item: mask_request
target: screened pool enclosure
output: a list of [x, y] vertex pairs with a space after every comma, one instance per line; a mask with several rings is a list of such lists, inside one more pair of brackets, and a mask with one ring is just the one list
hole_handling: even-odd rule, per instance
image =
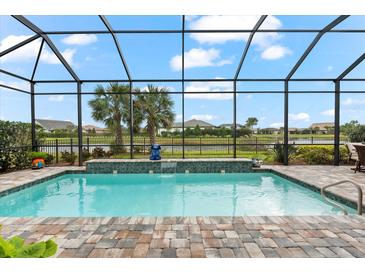
[[[333, 148], [333, 165], [340, 165], [340, 149], [346, 140], [341, 133], [341, 125], [365, 116], [365, 67], [365, 16], [126, 16], [1, 16], [0, 35], [0, 65], [0, 117], [4, 120], [22, 120], [31, 123], [31, 142], [28, 149], [55, 152], [57, 159], [59, 151], [68, 150], [77, 153], [79, 165], [83, 163], [83, 149], [92, 150], [98, 147], [107, 149], [114, 146], [124, 146], [124, 158], [148, 157], [149, 137], [143, 131], [147, 122], [138, 120], [136, 99], [142, 92], [146, 97], [155, 96], [146, 86], [162, 87], [155, 92], [167, 92], [173, 102], [174, 124], [166, 127], [163, 123], [156, 130], [156, 142], [162, 144], [163, 150], [162, 156], [176, 158], [201, 157], [247, 157], [276, 145], [282, 146], [284, 154], [284, 164], [289, 164], [290, 147], [298, 145], [327, 145]], [[105, 123], [95, 120], [89, 102], [95, 98], [97, 85], [107, 88], [110, 83], [128, 85], [126, 112], [122, 120], [123, 144], [114, 144], [114, 134], [107, 132]], [[43, 120], [61, 120], [74, 122], [75, 130], [70, 136], [41, 140], [37, 134], [37, 128]], [[262, 125], [259, 130], [252, 124], [245, 123], [255, 134], [245, 138], [243, 122], [255, 116]], [[212, 137], [210, 130], [227, 129], [228, 134], [222, 133], [220, 137]], [[304, 135], [311, 122], [311, 130], [318, 124], [317, 135]], [[321, 124], [333, 124], [333, 128], [320, 130]], [[313, 119], [314, 114], [308, 114], [311, 106], [319, 119]], [[90, 124], [95, 125], [89, 133], [85, 126]], [[18, 117], [12, 118], [13, 113], [21, 113]]]

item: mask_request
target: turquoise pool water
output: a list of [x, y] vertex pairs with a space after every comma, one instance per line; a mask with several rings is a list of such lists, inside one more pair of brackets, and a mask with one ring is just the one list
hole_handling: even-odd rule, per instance
[[[224, 174], [72, 174], [65, 175], [0, 198], [0, 216], [70, 216], [198, 216], [275, 215], [316, 215], [339, 214], [339, 210], [324, 202], [319, 194], [271, 173], [243, 173], [229, 174]], [[349, 208], [350, 213], [355, 211]]]

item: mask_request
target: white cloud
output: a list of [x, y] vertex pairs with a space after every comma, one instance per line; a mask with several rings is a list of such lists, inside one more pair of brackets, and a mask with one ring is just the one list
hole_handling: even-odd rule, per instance
[[[223, 93], [227, 91], [232, 91], [232, 84], [229, 82], [194, 82], [187, 86], [186, 85], [185, 91], [188, 92], [212, 92], [204, 94], [200, 93], [193, 94], [191, 93], [185, 94], [185, 98], [190, 99], [195, 99], [218, 100], [229, 100], [233, 98], [233, 94], [231, 93]], [[222, 93], [217, 93], [219, 92], [224, 92]], [[218, 79], [222, 79], [220, 78], [215, 78]]]
[[[165, 89], [169, 91], [170, 92], [174, 92], [176, 91], [175, 87], [171, 86], [158, 86], [157, 88], [161, 89]], [[148, 86], [143, 86], [145, 87], [139, 89], [144, 92], [149, 92]]]
[[310, 117], [308, 113], [302, 112], [301, 113], [293, 114], [289, 114], [289, 119], [295, 121], [309, 121], [310, 119]]
[[283, 127], [284, 125], [284, 123], [280, 122], [275, 122], [271, 124], [270, 123], [270, 127], [277, 128]]
[[214, 115], [208, 114], [194, 114], [196, 115], [191, 115], [190, 119], [194, 119], [206, 121], [211, 121], [219, 117]]
[[259, 119], [259, 121], [263, 121], [267, 119], [267, 117], [265, 116], [261, 116], [263, 117], [259, 117], [258, 121]]
[[[207, 30], [212, 29], [220, 30], [229, 29], [235, 30], [242, 29], [252, 29], [257, 22], [261, 16], [202, 16], [190, 19], [190, 29], [195, 30], [203, 29]], [[247, 41], [250, 33], [193, 33], [190, 36], [201, 44], [205, 43], [212, 44], [220, 44], [224, 43], [228, 41]], [[260, 33], [260, 35], [255, 36], [253, 43], [260, 45], [266, 44], [268, 39], [278, 38], [278, 33]], [[273, 16], [268, 16], [262, 25], [262, 28], [272, 29], [276, 29], [280, 28], [282, 24], [281, 24], [280, 20]]]
[[349, 97], [345, 99], [342, 103], [342, 104], [347, 106], [354, 105], [365, 105], [365, 99], [361, 99], [355, 100], [353, 98]]
[[[220, 51], [214, 48], [207, 49], [207, 50], [200, 48], [193, 48], [187, 52], [185, 52], [184, 57], [184, 67], [185, 69], [197, 67], [204, 67], [221, 66], [232, 63], [232, 61], [228, 59], [221, 59], [220, 55]], [[182, 55], [177, 55], [172, 57], [170, 61], [170, 66], [174, 71], [178, 71], [182, 69]]]
[[182, 119], [182, 114], [177, 114], [175, 117], [176, 122], [177, 121], [181, 121]]
[[64, 100], [64, 96], [62, 95], [50, 95], [52, 96], [48, 96], [48, 100], [52, 102], [63, 102]]
[[[11, 62], [15, 62], [28, 60], [36, 57], [39, 51], [41, 41], [40, 43], [39, 39], [35, 40], [28, 44], [19, 48], [16, 50], [0, 58], [0, 62], [2, 63]], [[22, 35], [9, 35], [0, 41], [0, 52], [1, 52], [27, 39], [31, 37], [32, 36]]]
[[62, 42], [68, 45], [87, 45], [93, 43], [94, 43], [98, 40], [96, 35], [94, 34], [74, 34], [68, 36], [63, 39], [62, 38]]
[[319, 114], [326, 116], [334, 116], [335, 110], [333, 109], [329, 109], [324, 111], [323, 111]]
[[[41, 61], [48, 64], [60, 64], [60, 62], [56, 55], [54, 53], [47, 50], [46, 51], [42, 50], [42, 55], [41, 53], [40, 61]], [[73, 64], [73, 58], [76, 52], [76, 50], [74, 49], [66, 49], [62, 52], [61, 53], [62, 55], [67, 62], [71, 65]]]
[[29, 83], [21, 81], [18, 82], [14, 81], [4, 82], [6, 81], [0, 81], [0, 84], [5, 85], [16, 88], [27, 91], [30, 91], [30, 87]]
[[[26, 45], [21, 47], [14, 51], [0, 58], [0, 63], [13, 62], [22, 62], [30, 60], [34, 60], [38, 54], [40, 47], [41, 41], [38, 39]], [[13, 35], [9, 35], [3, 39], [0, 43], [0, 51], [10, 48], [10, 47], [23, 41], [32, 36], [20, 35], [19, 36]], [[40, 61], [49, 64], [60, 64], [60, 62], [54, 53], [43, 47], [41, 56]], [[71, 64], [73, 63], [73, 58], [77, 50], [68, 48], [61, 53], [67, 62]]]
[[[195, 30], [207, 29], [205, 30], [213, 29], [219, 30], [222, 29], [253, 29], [253, 28], [261, 16], [203, 16], [199, 17], [190, 18], [190, 29]], [[263, 51], [261, 57], [268, 60], [276, 60], [284, 57], [291, 53], [291, 49], [278, 44], [278, 42], [283, 36], [276, 32], [268, 32], [266, 33], [256, 33], [252, 41], [252, 45], [256, 46], [259, 51]], [[190, 33], [191, 38], [197, 41], [201, 44], [222, 44], [231, 41], [243, 41], [247, 42], [250, 33]], [[276, 16], [268, 16], [261, 26], [261, 28], [274, 30], [279, 29], [282, 25], [281, 21]]]
[[291, 50], [288, 49], [288, 48], [278, 45], [272, 45], [264, 50], [261, 54], [261, 58], [263, 59], [270, 60], [276, 60], [284, 57], [284, 56], [292, 54]]
[[333, 70], [333, 66], [329, 65], [331, 66], [327, 66], [327, 71], [330, 72]]
[[249, 95], [245, 95], [245, 99], [249, 100], [253, 98], [253, 95], [251, 94], [247, 94]]

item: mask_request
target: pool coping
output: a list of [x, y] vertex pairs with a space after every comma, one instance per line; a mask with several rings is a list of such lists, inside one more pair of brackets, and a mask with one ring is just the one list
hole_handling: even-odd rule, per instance
[[[270, 168], [253, 168], [252, 173], [258, 172], [256, 173], [263, 172], [269, 172], [284, 178], [294, 183], [304, 187], [312, 191], [319, 193], [321, 192], [321, 188], [310, 182], [296, 178], [274, 169]], [[357, 210], [357, 200], [355, 200], [333, 192], [329, 190], [326, 190], [325, 192], [329, 198], [335, 201], [345, 205], [353, 209]], [[364, 204], [362, 205], [363, 211], [365, 211], [365, 206]]]
[[[0, 191], [0, 198], [8, 195], [39, 184], [44, 183], [44, 182], [66, 174], [79, 174], [83, 173], [87, 174], [85, 167], [78, 169], [66, 169], [57, 171], [52, 174], [43, 176], [43, 177], [25, 182], [25, 183]], [[284, 178], [294, 183], [302, 186], [310, 190], [315, 192], [320, 193], [321, 188], [312, 183], [308, 181], [302, 180], [286, 174], [272, 168], [262, 167], [264, 168], [254, 168], [249, 172], [242, 172], [245, 173], [255, 173], [266, 172], [274, 174]], [[356, 200], [350, 198], [340, 194], [335, 193], [329, 190], [330, 191], [326, 191], [328, 197], [332, 199], [356, 210], [357, 208]], [[363, 205], [363, 209], [365, 210], [365, 205]]]
[[66, 174], [78, 174], [85, 173], [85, 170], [81, 170], [68, 169], [64, 170], [61, 170], [52, 174], [36, 179], [28, 181], [22, 184], [0, 191], [0, 198], [8, 195], [22, 190], [39, 184], [44, 183], [44, 182]]

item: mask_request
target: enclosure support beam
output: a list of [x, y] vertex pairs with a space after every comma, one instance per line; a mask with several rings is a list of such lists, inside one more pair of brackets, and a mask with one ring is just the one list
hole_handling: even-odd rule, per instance
[[[151, 30], [143, 29], [134, 29], [130, 30], [124, 29], [113, 29], [114, 33], [119, 34], [180, 34], [182, 31], [179, 29], [149, 29]], [[251, 33], [253, 29], [189, 29], [184, 31], [186, 33]], [[323, 29], [309, 29], [303, 28], [301, 29], [258, 29], [257, 32], [260, 33], [318, 33]], [[106, 34], [110, 33], [106, 30], [76, 30], [74, 31], [44, 31], [44, 34], [51, 35], [59, 35], [82, 34]], [[334, 33], [365, 33], [365, 29], [332, 29], [327, 32]]]
[[20, 79], [24, 81], [31, 82], [31, 80], [29, 79], [18, 75], [7, 71], [2, 69], [0, 69], [0, 73], [2, 73], [10, 76], [16, 78]]
[[130, 114], [129, 112], [130, 116], [130, 158], [133, 159], [134, 157], [134, 131], [133, 133], [134, 127], [134, 113], [133, 106], [134, 108], [133, 97], [132, 93], [133, 85], [131, 81], [129, 84], [130, 108], [129, 107]]
[[185, 43], [185, 15], [183, 15], [182, 18], [182, 33], [181, 31], [182, 37], [181, 51], [182, 59], [181, 57], [182, 63], [181, 75], [182, 95], [182, 157], [184, 160], [185, 156], [185, 94], [184, 96], [185, 88], [185, 73], [184, 75], [185, 69]]
[[44, 43], [44, 39], [43, 38], [39, 49], [39, 50], [36, 61], [35, 62], [35, 63], [32, 74], [31, 79], [32, 82], [34, 79], [35, 74], [38, 66], [39, 61], [42, 51]]
[[336, 81], [335, 84], [335, 104], [334, 108], [335, 112], [334, 123], [335, 121], [334, 130], [334, 165], [338, 166], [340, 162], [340, 81]]
[[237, 104], [236, 99], [237, 101], [237, 93], [236, 95], [237, 88], [237, 84], [235, 80], [233, 83], [234, 92], [233, 97], [233, 158], [236, 158], [237, 156], [236, 152], [237, 136], [237, 110], [236, 106]]
[[31, 85], [31, 92], [30, 96], [31, 102], [31, 137], [32, 147], [32, 151], [36, 151], [37, 150], [36, 143], [36, 137], [35, 118], [35, 94], [34, 96], [35, 90], [35, 85], [33, 82], [29, 85]]
[[123, 65], [129, 81], [131, 81], [131, 76], [126, 62], [123, 54], [117, 37], [114, 32], [112, 27], [105, 16], [101, 15], [99, 17], [102, 21], [107, 29], [112, 36], [113, 39], [119, 55]]
[[342, 73], [339, 76], [335, 81], [336, 82], [343, 80], [344, 76], [345, 77], [354, 69], [363, 61], [365, 60], [365, 53], [364, 53], [353, 63]]
[[254, 27], [246, 43], [246, 45], [242, 55], [234, 78], [235, 80], [238, 79], [242, 66], [247, 54], [254, 36], [256, 32], [262, 24], [267, 17], [267, 15], [262, 15]]
[[338, 17], [319, 32], [314, 39], [300, 58], [289, 73], [286, 78], [286, 81], [290, 80], [291, 78], [307, 57], [319, 41], [323, 35], [332, 29], [337, 25], [350, 16], [345, 16], [343, 15]]
[[289, 163], [289, 137], [288, 126], [289, 106], [289, 83], [290, 82], [286, 81], [284, 83], [284, 165], [288, 165]]
[[81, 82], [77, 82], [77, 105], [78, 125], [78, 152], [79, 166], [82, 166], [83, 162], [82, 154], [83, 144], [83, 137], [82, 118], [82, 103], [81, 88], [82, 83]]
[[27, 94], [31, 94], [29, 93], [31, 92], [27, 91], [14, 87], [2, 84], [0, 84], [0, 87], [3, 88], [9, 89], [12, 90], [23, 93]]
[[[285, 78], [240, 78], [235, 81], [240, 82], [282, 82], [286, 80]], [[184, 82], [233, 82], [235, 79], [221, 78], [196, 78], [192, 79], [184, 79]], [[84, 83], [101, 83], [115, 82], [127, 83], [131, 82], [127, 79], [81, 79], [80, 81]], [[181, 83], [181, 78], [177, 79], [133, 79], [133, 83], [140, 83], [153, 82], [151, 83], [160, 82], [164, 82], [171, 83], [176, 82]], [[292, 82], [323, 82], [328, 81], [332, 82], [336, 80], [335, 78], [294, 78], [289, 80]], [[37, 80], [36, 83], [75, 83], [78, 81], [72, 80]], [[356, 82], [361, 81], [365, 81], [365, 78], [349, 78], [341, 80], [343, 81]], [[23, 78], [27, 81], [30, 81], [30, 79]]]
[[40, 36], [41, 35], [37, 34], [33, 36], [13, 46], [9, 48], [4, 50], [5, 51], [0, 52], [0, 57], [4, 56], [9, 53], [10, 53], [15, 50], [30, 43], [31, 42], [39, 38]]
[[13, 15], [12, 17], [14, 18], [31, 30], [42, 37], [53, 52], [57, 57], [59, 60], [68, 71], [75, 81], [80, 82], [80, 80], [69, 64], [53, 43], [49, 37], [38, 27], [30, 21], [25, 17], [20, 15]]

